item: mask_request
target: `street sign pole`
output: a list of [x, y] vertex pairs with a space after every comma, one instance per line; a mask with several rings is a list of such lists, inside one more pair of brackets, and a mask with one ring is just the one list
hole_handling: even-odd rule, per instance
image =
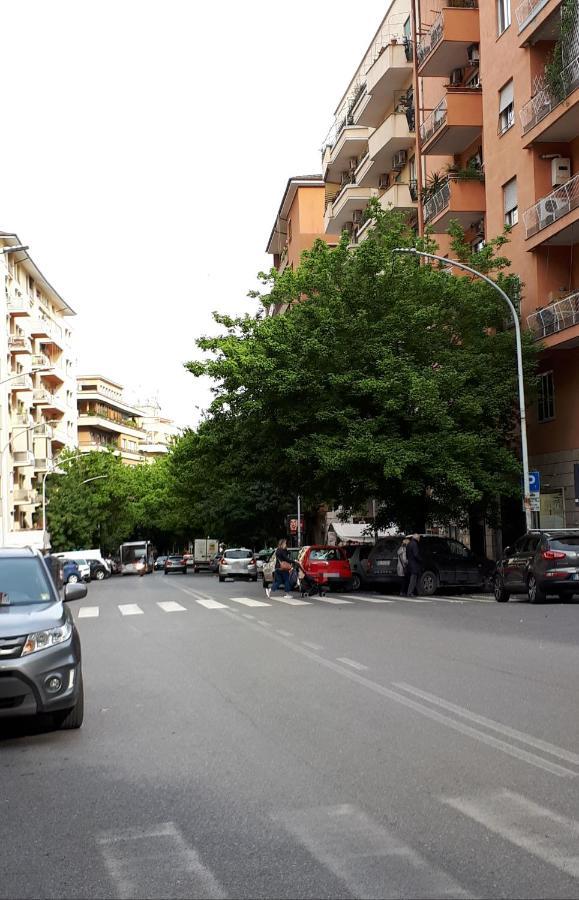
[[301, 497], [298, 493], [297, 500], [297, 546], [300, 547], [301, 545]]

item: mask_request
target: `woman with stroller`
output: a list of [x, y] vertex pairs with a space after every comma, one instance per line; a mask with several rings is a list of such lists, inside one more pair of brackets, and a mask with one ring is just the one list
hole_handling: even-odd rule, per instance
[[266, 593], [268, 598], [283, 585], [285, 590], [284, 599], [291, 599], [290, 574], [294, 567], [293, 562], [287, 550], [287, 541], [284, 537], [278, 543], [275, 553], [276, 558], [273, 583], [271, 587], [266, 587]]

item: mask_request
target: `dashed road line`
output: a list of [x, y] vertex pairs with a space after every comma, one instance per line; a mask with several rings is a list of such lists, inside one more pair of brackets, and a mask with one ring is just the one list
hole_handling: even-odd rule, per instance
[[287, 638], [295, 636], [293, 634], [293, 633], [283, 630], [279, 629], [276, 629], [277, 633]]
[[337, 658], [337, 661], [349, 666], [357, 670], [363, 671], [367, 671], [368, 667], [356, 661], [349, 658], [344, 657], [342, 658]]
[[323, 646], [315, 643], [306, 641], [302, 641], [301, 643], [306, 647], [315, 651], [321, 651], [324, 649]]
[[268, 607], [272, 605], [266, 602], [246, 597], [231, 597], [228, 599], [232, 602], [238, 603], [250, 607]]

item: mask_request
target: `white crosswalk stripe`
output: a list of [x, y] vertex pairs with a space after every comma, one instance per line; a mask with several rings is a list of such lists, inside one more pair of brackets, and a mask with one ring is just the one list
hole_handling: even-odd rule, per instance
[[178, 603], [174, 601], [157, 601], [157, 604], [164, 612], [171, 613], [169, 612], [187, 611], [187, 608]]
[[380, 597], [372, 597], [360, 595], [349, 595], [345, 594], [341, 595], [347, 599], [354, 601], [360, 601], [379, 604], [387, 604], [394, 603], [394, 600]]
[[311, 603], [307, 601], [292, 597], [281, 597], [273, 596], [269, 599], [275, 600], [277, 602], [285, 604], [291, 606], [302, 606], [311, 605]]
[[226, 609], [230, 608], [227, 605], [208, 597], [194, 596], [195, 602], [205, 608], [210, 609]]
[[351, 605], [352, 601], [348, 599], [326, 595], [327, 596], [319, 596], [314, 598], [320, 602], [326, 603], [334, 605]]
[[272, 604], [262, 601], [256, 600], [251, 598], [243, 597], [232, 597], [228, 598], [233, 602], [241, 604], [250, 607], [268, 607]]
[[98, 606], [94, 607], [83, 607], [79, 608], [78, 613], [78, 618], [95, 618], [99, 616], [99, 607]]
[[118, 608], [122, 616], [139, 615], [144, 614], [144, 611], [136, 604], [119, 604]]

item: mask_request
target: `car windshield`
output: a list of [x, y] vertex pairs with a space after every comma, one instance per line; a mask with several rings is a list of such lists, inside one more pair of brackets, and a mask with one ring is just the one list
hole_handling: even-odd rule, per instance
[[0, 606], [6, 606], [45, 603], [50, 602], [53, 598], [48, 579], [40, 561], [35, 558], [6, 558], [0, 560]]
[[78, 565], [86, 565], [88, 564], [86, 559], [78, 558], [73, 561]]
[[575, 551], [579, 550], [579, 535], [562, 535], [556, 538], [550, 537], [549, 544], [551, 549], [564, 551], [567, 550]]
[[183, 557], [179, 555], [170, 555], [172, 556], [168, 557], [169, 560], [182, 562], [183, 561]]
[[312, 549], [310, 553], [310, 560], [331, 561], [340, 560], [344, 558], [338, 548], [320, 548], [318, 549]]
[[225, 552], [224, 557], [230, 559], [245, 559], [253, 557], [251, 551], [239, 549], [240, 550], [229, 550]]
[[392, 558], [396, 557], [396, 554], [400, 541], [396, 539], [393, 540], [381, 542], [376, 545], [375, 551], [375, 555], [380, 558]]

